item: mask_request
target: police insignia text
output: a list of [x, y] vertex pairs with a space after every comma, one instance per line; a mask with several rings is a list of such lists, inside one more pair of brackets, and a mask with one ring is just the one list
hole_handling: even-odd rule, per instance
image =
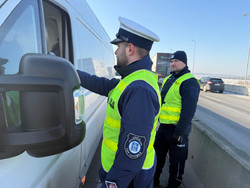
[[114, 109], [115, 101], [111, 98], [109, 98], [108, 103], [110, 106], [110, 107]]

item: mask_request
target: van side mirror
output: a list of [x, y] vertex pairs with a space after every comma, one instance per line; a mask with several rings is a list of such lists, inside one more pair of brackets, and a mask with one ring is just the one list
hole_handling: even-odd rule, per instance
[[[37, 157], [47, 156], [63, 152], [77, 146], [84, 139], [86, 126], [83, 120], [84, 106], [84, 100], [82, 92], [80, 92], [80, 81], [77, 73], [74, 67], [68, 60], [55, 56], [39, 54], [27, 54], [22, 57], [19, 69], [19, 73], [15, 75], [0, 75], [0, 112], [0, 137], [0, 159], [14, 156], [26, 151], [32, 156]], [[4, 94], [8, 91], [19, 91], [19, 103], [21, 122], [20, 126], [14, 127], [9, 127], [5, 111]]]

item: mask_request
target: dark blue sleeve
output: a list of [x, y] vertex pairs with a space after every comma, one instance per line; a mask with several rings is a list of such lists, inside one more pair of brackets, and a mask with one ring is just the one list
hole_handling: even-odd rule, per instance
[[196, 109], [199, 95], [200, 89], [199, 85], [196, 79], [192, 78], [187, 80], [182, 83], [180, 89], [180, 93], [182, 100], [182, 107], [179, 121], [177, 126], [176, 127], [175, 132], [174, 134], [178, 136], [184, 135], [185, 133], [187, 134], [190, 132], [191, 128], [191, 121], [194, 116]]
[[[142, 168], [146, 155], [146, 153], [150, 138], [154, 122], [154, 119], [158, 112], [160, 107], [157, 95], [154, 89], [149, 85], [143, 81], [135, 81], [126, 88], [121, 96], [119, 100], [118, 106], [121, 117], [121, 126], [117, 152], [115, 160], [113, 165], [106, 177], [106, 181], [113, 181], [117, 183], [119, 188], [127, 187], [131, 181]], [[140, 156], [133, 155], [130, 151], [128, 147], [129, 143], [133, 140], [133, 137], [139, 139], [142, 143], [140, 150]]]
[[81, 82], [81, 86], [93, 92], [97, 93], [101, 95], [108, 96], [109, 91], [111, 90], [119, 83], [119, 79], [112, 79], [110, 80], [104, 77], [98, 77], [95, 75], [91, 75], [85, 72], [77, 70], [77, 72], [80, 78]]

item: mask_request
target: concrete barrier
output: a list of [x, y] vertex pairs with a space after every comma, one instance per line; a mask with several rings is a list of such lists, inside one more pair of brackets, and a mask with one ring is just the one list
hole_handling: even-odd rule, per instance
[[237, 85], [225, 84], [225, 86], [224, 90], [229, 92], [245, 95], [250, 96], [250, 87], [241, 85]]
[[[197, 176], [204, 187], [211, 188], [250, 188], [250, 156], [234, 147], [233, 145], [222, 136], [217, 133], [205, 124], [194, 118], [192, 122], [192, 131], [190, 135], [189, 148], [189, 153], [188, 162], [196, 176]], [[195, 182], [191, 182], [191, 186], [189, 181], [189, 185], [185, 184], [185, 176], [184, 179], [184, 185], [188, 188], [195, 187]]]

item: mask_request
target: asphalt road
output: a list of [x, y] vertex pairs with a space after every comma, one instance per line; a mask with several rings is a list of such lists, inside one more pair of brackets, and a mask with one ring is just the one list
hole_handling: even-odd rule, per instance
[[[197, 118], [213, 129], [224, 137], [232, 143], [238, 150], [247, 153], [250, 157], [250, 97], [228, 93], [226, 92], [222, 94], [218, 93], [208, 92], [201, 91], [195, 116]], [[98, 175], [98, 171], [100, 167], [100, 144], [99, 146], [93, 160], [86, 176], [86, 182], [83, 188], [100, 188], [101, 184]], [[168, 174], [168, 165], [166, 162], [161, 179], [161, 184], [166, 186], [167, 182]], [[183, 177], [187, 179], [192, 179], [192, 183], [198, 181], [192, 177]], [[193, 174], [186, 172], [191, 169], [187, 165], [185, 174]], [[202, 187], [198, 183], [196, 187]], [[182, 187], [186, 187], [185, 185]]]
[[226, 92], [222, 94], [218, 93], [208, 92], [201, 91], [196, 112], [195, 117], [206, 124], [229, 141], [240, 151], [244, 152], [250, 156], [250, 97], [246, 96], [229, 93]]

